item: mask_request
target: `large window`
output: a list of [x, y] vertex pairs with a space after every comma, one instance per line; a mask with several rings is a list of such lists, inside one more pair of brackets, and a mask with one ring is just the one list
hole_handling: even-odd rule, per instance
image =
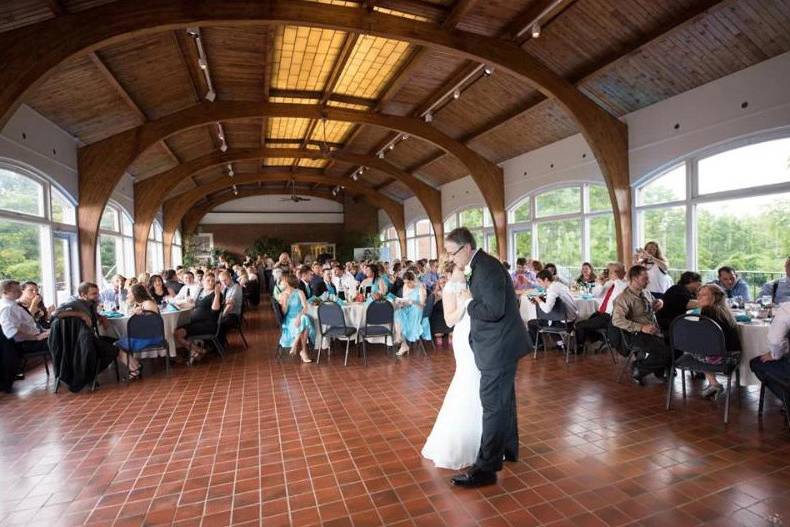
[[171, 267], [175, 269], [177, 267], [182, 265], [183, 257], [183, 246], [181, 234], [179, 230], [176, 230], [173, 237], [171, 247]]
[[469, 229], [475, 238], [477, 247], [482, 249], [490, 254], [497, 255], [497, 245], [492, 218], [487, 208], [469, 208], [454, 213], [445, 219], [444, 223], [445, 235], [453, 229], [457, 227], [465, 227]]
[[163, 230], [158, 220], [154, 220], [149, 231], [149, 235], [147, 244], [147, 271], [150, 273], [159, 273], [164, 269], [163, 254]]
[[718, 267], [728, 265], [735, 267], [744, 279], [755, 288], [780, 275], [785, 257], [790, 253], [790, 172], [790, 137], [753, 143], [692, 157], [657, 175], [635, 188], [636, 210], [636, 240], [639, 247], [652, 240], [657, 241], [668, 258], [674, 276], [687, 269], [696, 269], [707, 279], [713, 278]]
[[392, 261], [401, 257], [400, 252], [400, 243], [398, 238], [397, 231], [394, 227], [389, 227], [382, 230], [380, 234], [381, 247], [386, 250], [382, 252], [383, 260], [386, 261]]
[[75, 207], [72, 201], [44, 178], [25, 169], [10, 164], [0, 163], [0, 278], [9, 278], [21, 281], [33, 280], [39, 284], [46, 303], [60, 303], [75, 292], [77, 275]]
[[121, 206], [113, 202], [109, 202], [105, 208], [100, 221], [97, 256], [97, 267], [102, 285], [109, 283], [113, 275], [120, 274], [129, 277], [135, 275], [135, 258], [133, 238], [133, 224], [130, 216]]
[[514, 262], [517, 257], [529, 257], [556, 264], [564, 275], [575, 276], [582, 261], [591, 261], [595, 267], [602, 267], [609, 261], [616, 260], [617, 252], [614, 223], [608, 191], [605, 186], [597, 184], [576, 184], [548, 190], [524, 197], [509, 210], [510, 259]]
[[407, 257], [412, 260], [436, 258], [436, 247], [433, 227], [428, 219], [421, 219], [407, 226]]

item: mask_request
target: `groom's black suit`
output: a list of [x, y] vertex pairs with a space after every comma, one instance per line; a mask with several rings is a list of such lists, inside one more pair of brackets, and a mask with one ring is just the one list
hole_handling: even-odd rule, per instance
[[469, 286], [473, 299], [467, 307], [471, 322], [470, 343], [477, 365], [481, 372], [480, 395], [483, 411], [483, 424], [480, 450], [472, 471], [493, 473], [501, 469], [504, 454], [514, 458], [518, 456], [518, 435], [516, 423], [516, 407], [514, 381], [518, 360], [532, 348], [529, 335], [520, 314], [511, 278], [499, 261], [482, 251], [476, 251], [470, 263], [472, 273]]

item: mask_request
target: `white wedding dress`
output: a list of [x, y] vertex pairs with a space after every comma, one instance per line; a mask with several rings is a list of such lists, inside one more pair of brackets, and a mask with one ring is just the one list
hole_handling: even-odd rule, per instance
[[[466, 309], [470, 300], [466, 300], [463, 317], [455, 324], [452, 338], [456, 369], [433, 428], [422, 450], [422, 456], [433, 461], [436, 467], [450, 469], [459, 469], [473, 464], [477, 457], [482, 435], [482, 407], [479, 394], [480, 376], [469, 341], [470, 319]], [[456, 282], [449, 282], [444, 290], [445, 294], [456, 294], [467, 286]]]

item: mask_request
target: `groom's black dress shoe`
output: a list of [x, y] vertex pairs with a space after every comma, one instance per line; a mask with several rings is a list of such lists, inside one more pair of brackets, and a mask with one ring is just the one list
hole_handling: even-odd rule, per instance
[[454, 485], [467, 488], [474, 488], [494, 484], [496, 483], [497, 477], [495, 472], [485, 472], [480, 471], [472, 473], [473, 472], [459, 474], [450, 479]]
[[506, 452], [503, 456], [503, 460], [506, 462], [517, 462], [519, 458], [515, 455], [507, 453]]

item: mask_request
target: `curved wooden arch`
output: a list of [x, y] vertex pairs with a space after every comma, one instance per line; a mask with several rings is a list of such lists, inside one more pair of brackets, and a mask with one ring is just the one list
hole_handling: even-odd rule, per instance
[[[266, 116], [317, 119], [326, 118], [332, 120], [365, 124], [399, 131], [429, 142], [458, 158], [469, 170], [494, 217], [500, 220], [494, 220], [498, 243], [506, 243], [506, 230], [504, 208], [504, 183], [502, 169], [466, 146], [419, 119], [371, 112], [313, 105], [238, 101], [219, 101], [214, 103], [204, 102], [128, 130], [81, 148], [78, 152], [80, 206], [78, 210], [78, 225], [80, 237], [82, 271], [89, 276], [95, 271], [95, 250], [98, 228], [102, 212], [113, 190], [133, 161], [149, 147], [178, 132], [220, 121], [224, 122]], [[493, 211], [502, 211], [497, 216]]]
[[[366, 33], [440, 49], [453, 55], [489, 64], [525, 80], [547, 96], [556, 98], [576, 121], [600, 165], [612, 199], [621, 258], [631, 253], [628, 139], [626, 126], [514, 43], [458, 30], [448, 30], [436, 25], [384, 14], [368, 9], [343, 7], [298, 0], [263, 0], [252, 3], [245, 0], [202, 0], [198, 2], [173, 2], [169, 0], [122, 0], [78, 13], [60, 17], [0, 34], [0, 103], [0, 127], [5, 123], [26, 92], [40, 83], [53, 68], [68, 58], [93, 51], [131, 37], [190, 26], [248, 26], [290, 24], [329, 28], [355, 33]], [[504, 205], [491, 209], [501, 257], [506, 247]], [[96, 232], [82, 233], [90, 236], [95, 247]], [[86, 269], [95, 270], [92, 256]], [[501, 183], [495, 191], [504, 196]]]
[[[165, 247], [171, 247], [174, 233], [179, 226], [185, 214], [201, 199], [207, 195], [230, 187], [234, 184], [247, 184], [261, 182], [280, 182], [292, 179], [297, 182], [336, 185], [340, 182], [338, 178], [310, 172], [292, 172], [284, 170], [281, 172], [273, 173], [250, 174], [232, 178], [224, 179], [207, 184], [169, 199], [163, 205], [164, 228], [163, 239]], [[389, 217], [398, 233], [402, 254], [406, 254], [406, 239], [404, 211], [402, 205], [391, 199], [383, 196], [369, 187], [350, 180], [343, 180], [342, 184], [350, 191], [362, 195], [375, 206], [384, 210]], [[136, 258], [140, 256], [141, 247], [135, 239], [136, 248]], [[142, 250], [148, 245], [143, 243]]]
[[[135, 208], [135, 239], [146, 240], [151, 224], [167, 193], [182, 181], [200, 171], [208, 168], [238, 161], [263, 159], [267, 157], [274, 158], [304, 158], [317, 159], [330, 158], [358, 165], [364, 165], [384, 172], [406, 184], [413, 191], [425, 210], [433, 226], [437, 255], [442, 251], [444, 234], [440, 192], [407, 172], [375, 156], [335, 152], [327, 155], [317, 150], [256, 148], [231, 149], [226, 152], [214, 152], [193, 160], [181, 164], [169, 170], [146, 179], [134, 185]], [[139, 260], [144, 264], [146, 259]]]

